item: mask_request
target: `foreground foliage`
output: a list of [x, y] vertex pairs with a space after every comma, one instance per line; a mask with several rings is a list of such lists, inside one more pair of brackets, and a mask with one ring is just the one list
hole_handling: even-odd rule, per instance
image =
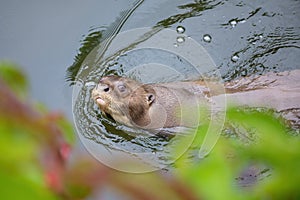
[[[104, 166], [88, 156], [74, 153], [73, 149], [75, 132], [69, 122], [59, 113], [40, 111], [39, 107], [26, 102], [26, 92], [28, 85], [21, 71], [11, 64], [7, 63], [0, 63], [0, 149], [1, 153], [0, 160], [0, 199], [81, 199], [92, 198], [97, 199], [108, 187], [122, 196], [133, 199], [267, 199], [300, 199], [300, 193], [298, 189], [300, 183], [300, 143], [299, 136], [287, 133], [286, 127], [269, 113], [253, 111], [249, 112], [233, 109], [227, 110], [227, 121], [232, 123], [242, 132], [250, 133], [256, 137], [252, 142], [246, 144], [237, 138], [227, 137], [221, 137], [214, 149], [208, 157], [202, 160], [195, 159], [191, 162], [190, 155], [193, 150], [189, 151], [174, 164], [176, 169], [166, 173], [159, 172], [146, 174], [127, 174], [115, 171]], [[257, 180], [247, 187], [238, 184], [238, 179], [244, 170], [254, 166], [257, 170]], [[198, 149], [208, 126], [204, 124], [199, 130], [191, 149]], [[265, 176], [266, 168], [269, 173]]]

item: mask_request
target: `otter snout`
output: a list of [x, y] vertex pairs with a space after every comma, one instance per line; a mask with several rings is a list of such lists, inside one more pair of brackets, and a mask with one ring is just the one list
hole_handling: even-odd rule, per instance
[[100, 92], [106, 93], [109, 92], [113, 89], [114, 85], [113, 83], [115, 83], [115, 82], [120, 80], [120, 77], [112, 75], [110, 76], [106, 76], [101, 78], [95, 89], [99, 91]]
[[103, 93], [109, 92], [110, 88], [109, 85], [101, 83], [99, 83], [99, 85], [98, 83], [94, 89], [95, 90], [96, 90], [100, 93], [104, 92]]
[[103, 98], [101, 94], [97, 88], [97, 87], [93, 89], [92, 93], [92, 97], [95, 102], [101, 106], [104, 106], [106, 103]]
[[100, 108], [102, 108], [102, 106], [105, 106], [107, 102], [105, 100], [106, 98], [105, 97], [108, 92], [110, 92], [111, 89], [109, 85], [104, 83], [100, 80], [99, 82], [93, 90], [92, 93], [92, 97], [95, 102], [100, 105]]

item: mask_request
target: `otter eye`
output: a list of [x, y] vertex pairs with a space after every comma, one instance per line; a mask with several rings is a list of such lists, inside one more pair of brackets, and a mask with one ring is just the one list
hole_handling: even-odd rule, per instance
[[108, 92], [109, 91], [109, 87], [105, 87], [107, 88], [104, 88], [104, 92]]
[[118, 85], [118, 88], [120, 92], [125, 92], [126, 90], [126, 89], [125, 85]]

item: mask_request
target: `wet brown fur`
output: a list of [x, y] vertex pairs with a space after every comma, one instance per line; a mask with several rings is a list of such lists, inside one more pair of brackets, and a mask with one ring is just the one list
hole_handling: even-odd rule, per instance
[[[105, 105], [99, 105], [100, 109], [105, 113], [109, 115], [118, 122], [129, 126], [136, 127], [149, 128], [170, 127], [182, 125], [180, 120], [179, 111], [181, 106], [180, 102], [186, 98], [194, 98], [194, 94], [185, 89], [179, 89], [178, 85], [172, 86], [166, 86], [162, 84], [143, 84], [128, 78], [113, 76], [102, 77], [97, 86], [93, 91], [92, 94], [95, 101], [99, 97], [105, 101]], [[126, 87], [127, 91], [121, 94], [117, 88], [120, 84]], [[110, 87], [110, 92], [103, 92], [106, 87]], [[163, 108], [166, 117], [163, 119], [161, 112]], [[163, 120], [164, 124], [160, 124]]]
[[151, 105], [152, 104], [147, 102], [147, 94], [156, 95], [156, 94], [153, 88], [148, 85], [143, 85], [138, 88], [130, 95], [128, 107], [130, 116], [132, 121], [139, 126], [147, 126], [150, 122], [150, 117], [148, 111]]
[[[185, 125], [182, 119], [187, 117], [189, 122], [193, 118], [198, 125], [197, 116], [188, 117], [197, 109], [195, 106], [199, 105], [199, 102], [205, 102], [202, 98], [224, 101], [222, 96], [226, 93], [227, 102], [237, 106], [266, 107], [281, 111], [297, 108], [300, 108], [300, 70], [295, 70], [290, 72], [283, 72], [278, 75], [270, 73], [259, 77], [248, 77], [235, 81], [226, 83], [220, 87], [220, 84], [213, 82], [193, 81], [189, 82], [178, 82], [162, 84], [143, 84], [129, 78], [114, 76], [109, 76], [101, 78], [97, 87], [93, 90], [92, 95], [94, 100], [100, 97], [105, 103], [104, 105], [98, 104], [102, 112], [109, 114], [115, 121], [129, 126], [149, 129], [152, 128], [171, 127]], [[180, 109], [189, 107], [187, 115], [183, 117]], [[110, 92], [104, 92], [108, 87]], [[122, 93], [120, 87], [125, 90]], [[179, 119], [178, 115], [182, 116]], [[269, 99], [272, 101], [265, 101]]]

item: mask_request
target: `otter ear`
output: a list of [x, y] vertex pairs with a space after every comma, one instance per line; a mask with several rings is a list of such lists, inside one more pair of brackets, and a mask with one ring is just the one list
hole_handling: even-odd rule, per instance
[[150, 105], [154, 102], [155, 98], [155, 95], [152, 93], [147, 93], [147, 101], [148, 105]]

